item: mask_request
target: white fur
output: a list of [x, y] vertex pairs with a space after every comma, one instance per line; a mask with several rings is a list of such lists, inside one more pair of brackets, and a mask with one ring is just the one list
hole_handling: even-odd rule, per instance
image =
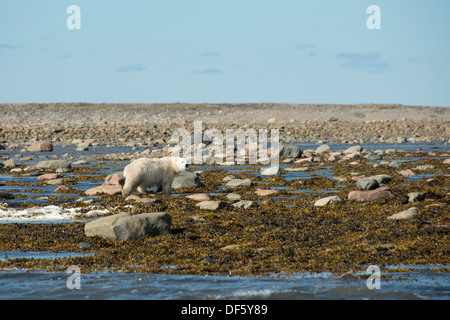
[[176, 157], [165, 157], [161, 158], [140, 158], [132, 162], [125, 167], [123, 173], [125, 179], [125, 183], [122, 190], [122, 195], [127, 196], [137, 189], [139, 193], [146, 193], [146, 189], [151, 186], [161, 187], [166, 194], [170, 194], [172, 182], [175, 175], [185, 170], [188, 165], [186, 158]]

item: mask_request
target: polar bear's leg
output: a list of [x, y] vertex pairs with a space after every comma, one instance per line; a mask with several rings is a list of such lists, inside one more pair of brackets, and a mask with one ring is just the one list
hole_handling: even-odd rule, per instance
[[173, 177], [170, 177], [170, 179], [168, 178], [164, 179], [162, 186], [162, 188], [164, 192], [165, 193], [169, 195], [171, 194], [171, 189]]
[[133, 181], [133, 179], [126, 179], [122, 191], [122, 195], [126, 197], [132, 193], [137, 187], [139, 185], [140, 181]]
[[147, 191], [148, 185], [144, 183], [143, 183], [137, 187], [137, 191], [142, 194], [146, 194], [149, 192]]

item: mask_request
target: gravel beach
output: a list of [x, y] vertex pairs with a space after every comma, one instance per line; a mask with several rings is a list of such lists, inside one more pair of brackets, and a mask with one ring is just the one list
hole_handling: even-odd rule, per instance
[[380, 142], [415, 142], [448, 141], [450, 134], [450, 108], [391, 105], [330, 105], [258, 103], [254, 104], [188, 104], [184, 103], [164, 104], [92, 104], [82, 103], [62, 104], [0, 104], [0, 144], [14, 146], [29, 145], [36, 141], [48, 140], [57, 145], [70, 145], [74, 139], [89, 140], [100, 144], [127, 145], [147, 145], [153, 143], [163, 143], [169, 140], [174, 129], [181, 127], [193, 131], [192, 122], [198, 120], [203, 122], [204, 129], [213, 128], [221, 130], [241, 128], [268, 129], [275, 128], [279, 129], [281, 141], [290, 142], [320, 141], [361, 143], [365, 141]]

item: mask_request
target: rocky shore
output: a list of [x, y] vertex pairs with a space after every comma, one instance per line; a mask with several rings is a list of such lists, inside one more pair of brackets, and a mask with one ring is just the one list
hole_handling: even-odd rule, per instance
[[193, 121], [198, 120], [203, 121], [203, 130], [213, 128], [224, 132], [228, 129], [279, 129], [280, 141], [291, 142], [339, 142], [362, 143], [369, 141], [399, 143], [408, 141], [413, 142], [448, 141], [450, 134], [450, 108], [401, 106], [402, 105], [300, 105], [278, 104], [178, 104], [123, 105], [119, 104], [0, 104], [0, 145], [7, 147], [27, 147], [38, 141], [49, 141], [56, 145], [69, 145], [81, 140], [104, 145], [139, 146], [150, 146], [167, 142], [176, 128], [184, 128], [193, 132]]
[[[401, 144], [407, 142], [447, 142], [450, 135], [448, 109], [395, 106], [330, 106], [322, 109], [321, 117], [314, 115], [318, 106], [257, 104], [253, 105], [100, 105], [92, 106], [76, 104], [24, 105], [0, 105], [0, 218], [7, 222], [16, 217], [33, 221], [49, 218], [70, 223], [0, 223], [0, 252], [56, 252], [87, 253], [91, 255], [57, 259], [0, 259], [0, 269], [65, 270], [71, 265], [78, 265], [83, 272], [102, 271], [227, 275], [261, 275], [327, 271], [346, 274], [364, 270], [370, 265], [448, 265], [449, 208], [450, 202], [449, 176], [450, 154], [446, 150], [401, 152]], [[173, 130], [180, 127], [192, 132], [194, 120], [203, 120], [203, 129], [279, 129], [282, 146], [280, 153], [280, 170], [264, 176], [259, 165], [199, 164], [174, 180], [171, 197], [154, 191], [144, 195], [121, 196], [121, 171], [133, 158], [166, 156], [170, 149], [169, 141]], [[369, 149], [362, 146], [367, 141], [396, 143], [389, 149]], [[103, 146], [129, 146], [133, 151], [113, 153]], [[55, 153], [56, 146], [76, 146], [76, 153]], [[315, 149], [300, 148], [303, 141], [321, 142]], [[331, 142], [350, 143], [343, 148], [330, 147]]]

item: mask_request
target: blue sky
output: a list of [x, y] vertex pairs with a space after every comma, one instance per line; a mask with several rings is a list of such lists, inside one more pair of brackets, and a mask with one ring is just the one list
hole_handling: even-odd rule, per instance
[[[0, 103], [13, 102], [119, 102], [154, 103], [158, 102], [217, 103], [271, 102], [290, 103], [397, 103], [411, 105], [450, 106], [450, 1], [446, 0], [388, 0], [333, 0], [303, 1], [297, 0], [259, 1], [173, 0], [143, 1], [63, 0], [1, 0], [0, 5]], [[381, 10], [381, 30], [369, 30], [365, 22], [371, 15], [365, 12], [369, 5], [378, 5]], [[81, 30], [68, 30], [66, 8], [77, 4], [81, 11]]]

